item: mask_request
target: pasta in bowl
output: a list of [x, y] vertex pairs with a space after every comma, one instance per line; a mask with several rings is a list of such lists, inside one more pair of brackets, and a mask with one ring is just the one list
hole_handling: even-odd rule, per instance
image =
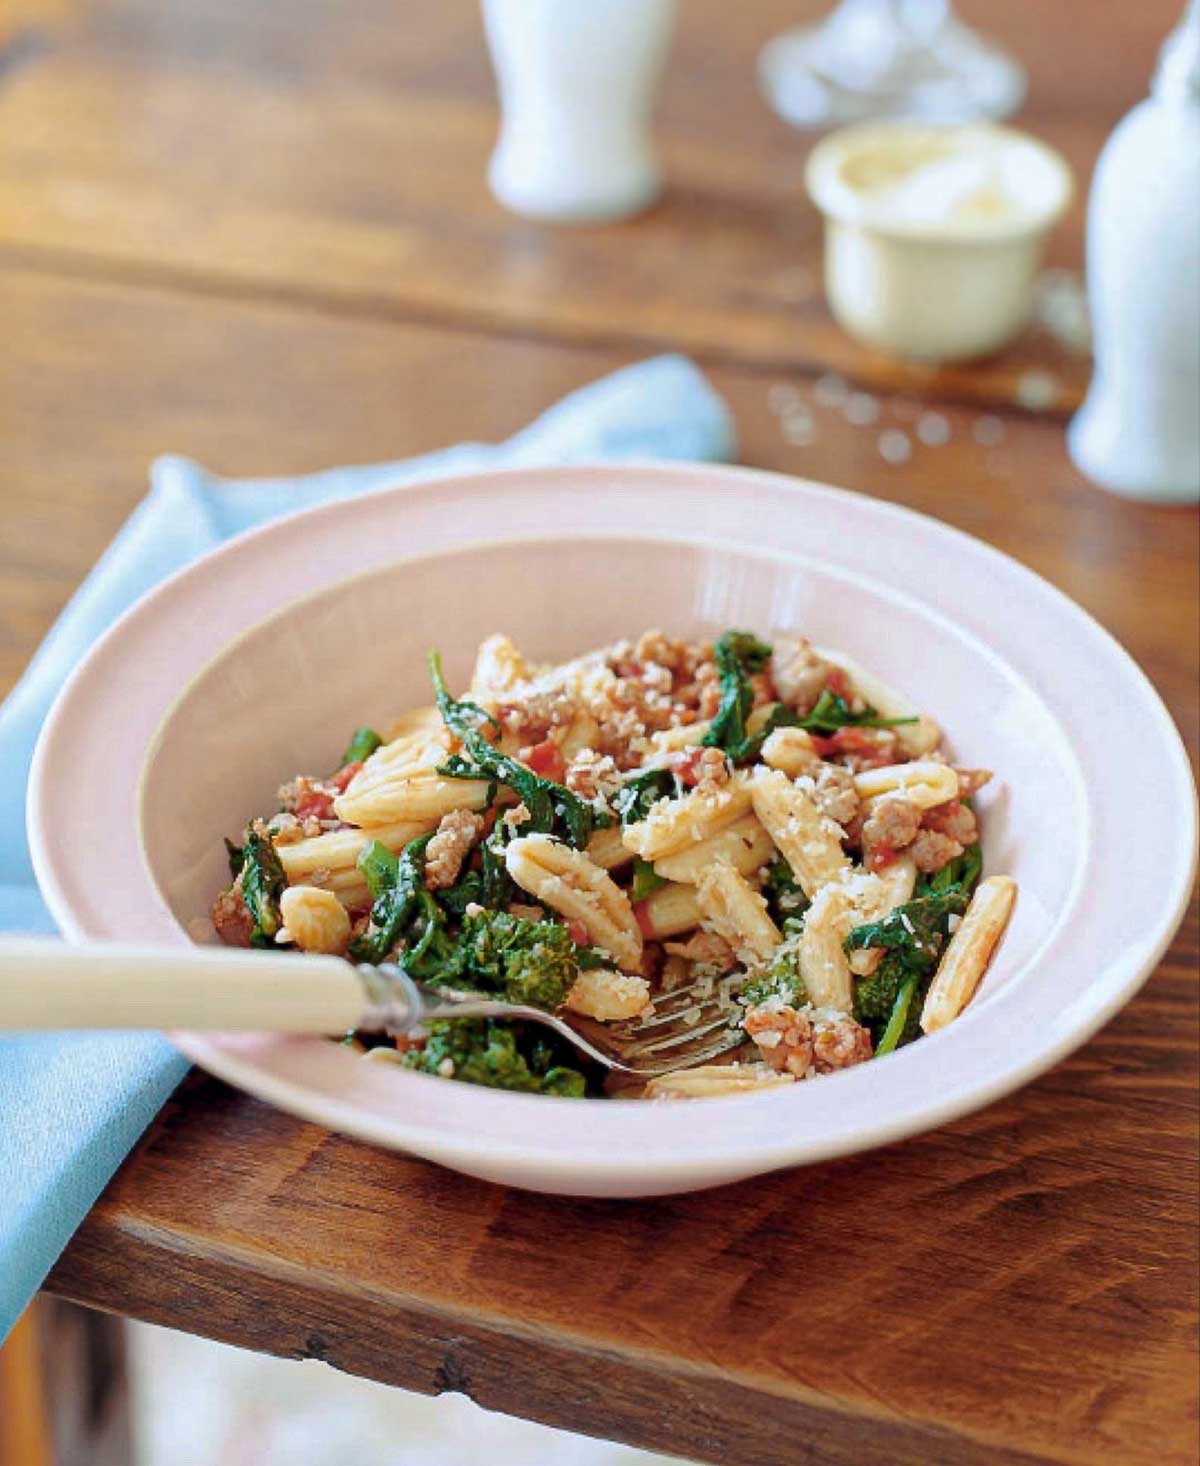
[[[954, 1020], [972, 998], [1010, 914], [1017, 887], [1007, 875], [984, 878], [974, 796], [993, 775], [949, 761], [938, 724], [866, 674], [794, 635], [769, 642], [733, 627], [716, 639], [679, 639], [654, 630], [555, 665], [533, 665], [506, 634], [490, 634], [479, 647], [467, 695], [452, 695], [436, 653], [429, 657], [435, 703], [406, 712], [383, 736], [363, 725], [327, 776], [297, 775], [279, 787], [277, 811], [251, 820], [239, 845], [227, 841], [232, 880], [212, 906], [213, 927], [229, 945], [278, 945], [398, 966], [427, 985], [492, 992], [511, 1001], [616, 1024], [653, 1018], [656, 1000], [682, 990], [717, 999], [727, 1016], [719, 1061], [682, 1068], [646, 1083], [644, 1097], [698, 1098], [795, 1083], [881, 1057]], [[483, 1086], [566, 1096], [639, 1093], [627, 1078], [585, 1072], [575, 1051], [537, 1026], [512, 1020], [441, 1019], [420, 1033], [344, 1040], [367, 1058]]]

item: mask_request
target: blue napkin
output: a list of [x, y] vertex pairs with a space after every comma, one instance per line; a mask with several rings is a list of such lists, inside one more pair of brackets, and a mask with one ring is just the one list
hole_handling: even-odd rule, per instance
[[[184, 458], [162, 458], [152, 467], [152, 487], [63, 613], [0, 712], [0, 932], [54, 932], [35, 883], [24, 833], [24, 791], [36, 736], [63, 681], [100, 633], [130, 604], [164, 577], [224, 540], [283, 513], [393, 485], [486, 468], [620, 459], [729, 460], [734, 452], [733, 426], [725, 405], [689, 360], [664, 355], [617, 372], [571, 394], [518, 434], [501, 445], [469, 444], [397, 463], [341, 469], [294, 479], [222, 480]], [[0, 1343], [106, 1183], [183, 1074], [187, 1061], [157, 1035], [31, 1035], [0, 1036]]]

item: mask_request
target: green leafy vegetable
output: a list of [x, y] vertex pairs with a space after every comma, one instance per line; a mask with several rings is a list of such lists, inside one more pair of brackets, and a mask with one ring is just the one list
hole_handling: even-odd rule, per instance
[[430, 1025], [430, 1036], [422, 1049], [409, 1050], [404, 1061], [409, 1068], [484, 1086], [534, 1093], [546, 1093], [569, 1097], [582, 1097], [586, 1089], [583, 1075], [574, 1069], [549, 1063], [553, 1050], [545, 1044], [531, 1044], [528, 1056], [519, 1047], [520, 1031], [513, 1026], [494, 1020], [461, 1019], [436, 1021]]
[[752, 633], [730, 629], [722, 635], [715, 647], [715, 659], [722, 694], [720, 706], [702, 740], [704, 745], [721, 748], [735, 762], [745, 757], [748, 740], [746, 723], [752, 706], [754, 694], [751, 678], [764, 670], [772, 650], [770, 645], [761, 641]]
[[340, 767], [355, 762], [364, 761], [382, 745], [383, 739], [375, 730], [367, 726], [362, 726], [355, 731], [349, 744], [342, 757]]
[[919, 973], [927, 971], [937, 963], [946, 939], [946, 924], [948, 917], [966, 911], [967, 897], [957, 887], [927, 895], [899, 906], [879, 921], [860, 925], [851, 931], [843, 944], [846, 951], [871, 948], [881, 948], [895, 953], [906, 967]]
[[244, 858], [244, 847], [234, 845], [227, 837], [224, 841], [231, 877], [234, 881], [241, 874]]
[[623, 826], [638, 822], [646, 817], [652, 807], [662, 799], [674, 796], [678, 786], [674, 774], [666, 769], [658, 768], [641, 771], [625, 781], [613, 797], [612, 804]]
[[982, 855], [980, 843], [976, 842], [964, 850], [962, 854], [949, 862], [933, 875], [923, 876], [918, 883], [916, 891], [917, 896], [943, 893], [952, 888], [958, 888], [968, 896], [972, 894], [982, 873]]
[[635, 856], [631, 890], [630, 894], [633, 901], [638, 902], [645, 899], [656, 890], [667, 884], [666, 878], [660, 875], [654, 868], [653, 863]]
[[560, 1005], [578, 970], [577, 950], [564, 925], [548, 921], [536, 922], [494, 909], [463, 913], [457, 937], [451, 933], [445, 908], [424, 884], [424, 857], [430, 834], [412, 841], [398, 858], [378, 842], [371, 842], [358, 861], [374, 899], [368, 931], [352, 945], [351, 956], [360, 961], [381, 962], [391, 954], [410, 976], [435, 986], [444, 985], [495, 992], [513, 1002], [553, 1009]]
[[960, 888], [952, 887], [940, 892], [927, 894], [901, 906], [878, 922], [864, 924], [851, 931], [844, 944], [846, 950], [881, 948], [886, 952], [873, 974], [856, 982], [853, 1016], [870, 1029], [876, 1044], [876, 1055], [888, 1051], [881, 1046], [891, 1033], [891, 1048], [908, 1043], [920, 1035], [919, 1016], [923, 1000], [947, 940], [949, 917], [964, 912], [968, 898]]
[[[433, 834], [425, 834], [409, 843], [398, 857], [378, 841], [372, 841], [360, 854], [357, 864], [365, 878], [373, 899], [368, 930], [350, 945], [350, 956], [357, 961], [380, 963], [392, 954], [418, 914], [424, 914], [426, 930], [442, 915], [439, 909], [423, 884], [424, 852]], [[406, 948], [406, 970], [413, 954]], [[431, 938], [426, 940], [421, 956], [427, 951]]]
[[916, 1018], [917, 1010], [914, 1000], [920, 980], [915, 973], [908, 977], [900, 984], [890, 1017], [875, 1049], [875, 1057], [880, 1057], [892, 1051], [903, 1042], [910, 1041], [916, 1034], [909, 1032], [911, 1021]]
[[[280, 899], [287, 885], [287, 878], [272, 840], [251, 828], [247, 835], [240, 866], [243, 899], [254, 923], [251, 939], [253, 945], [261, 947], [273, 946], [275, 937], [282, 925]], [[230, 857], [232, 867], [233, 855], [231, 850]]]
[[854, 713], [844, 698], [825, 689], [809, 714], [796, 720], [794, 725], [820, 736], [830, 735], [842, 727], [889, 728], [913, 723], [919, 720], [915, 716], [887, 719], [879, 717], [874, 709], [868, 706], [860, 713]]
[[531, 816], [525, 832], [559, 834], [576, 849], [584, 848], [596, 828], [608, 822], [603, 813], [569, 789], [539, 775], [498, 749], [484, 731], [490, 728], [496, 736], [500, 731], [496, 721], [472, 700], [452, 698], [447, 688], [438, 654], [433, 651], [428, 659], [438, 707], [447, 726], [461, 740], [466, 754], [454, 754], [438, 771], [447, 777], [482, 780], [508, 787], [525, 805]]
[[455, 985], [501, 993], [508, 1001], [554, 1010], [561, 1004], [577, 973], [576, 948], [564, 926], [548, 921], [537, 922], [498, 911], [481, 911], [465, 918], [451, 969]]
[[810, 903], [802, 889], [795, 880], [791, 866], [783, 856], [779, 855], [769, 865], [763, 878], [761, 893], [766, 899], [769, 913], [778, 926], [785, 929], [789, 923], [799, 924]]
[[748, 1008], [776, 997], [797, 1008], [810, 1003], [810, 997], [799, 971], [798, 931], [793, 931], [776, 949], [768, 966], [745, 983], [738, 994], [738, 1000]]

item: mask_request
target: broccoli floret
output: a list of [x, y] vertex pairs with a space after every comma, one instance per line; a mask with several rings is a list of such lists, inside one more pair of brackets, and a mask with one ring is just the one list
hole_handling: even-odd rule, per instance
[[784, 940], [776, 949], [769, 965], [746, 982], [738, 995], [739, 1001], [748, 1008], [776, 997], [795, 1007], [805, 1006], [811, 1000], [799, 971], [798, 951], [799, 931]]
[[502, 992], [508, 1000], [552, 1010], [559, 1006], [576, 977], [576, 948], [564, 926], [549, 922], [536, 922], [502, 912], [484, 911], [465, 917], [459, 939], [456, 979], [469, 985]]
[[[871, 1031], [874, 1042], [878, 1044], [888, 1024], [905, 983], [916, 974], [896, 956], [890, 953], [885, 956], [871, 976], [860, 979], [856, 985], [853, 1017]], [[918, 977], [917, 989], [909, 1006], [899, 1044], [904, 1044], [921, 1035], [919, 1020], [925, 991], [932, 976], [931, 972], [923, 978]]]
[[403, 1062], [411, 1069], [479, 1085], [532, 1093], [547, 1093], [570, 1097], [582, 1097], [585, 1091], [584, 1075], [567, 1067], [548, 1063], [553, 1051], [546, 1045], [534, 1043], [531, 1051], [532, 1063], [518, 1047], [518, 1031], [512, 1026], [494, 1020], [460, 1019], [433, 1021], [425, 1047], [408, 1051]]

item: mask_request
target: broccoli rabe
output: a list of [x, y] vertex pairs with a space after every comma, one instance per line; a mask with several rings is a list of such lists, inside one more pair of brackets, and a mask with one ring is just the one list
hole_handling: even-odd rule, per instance
[[[287, 885], [287, 878], [272, 839], [252, 828], [247, 834], [246, 842], [240, 853], [239, 869], [243, 899], [254, 923], [251, 938], [252, 946], [271, 947], [282, 925], [280, 899]], [[227, 842], [232, 870], [236, 847], [229, 846]]]
[[463, 1019], [434, 1021], [424, 1048], [408, 1051], [403, 1062], [409, 1068], [482, 1086], [582, 1098], [586, 1087], [583, 1075], [576, 1070], [552, 1062], [553, 1050], [539, 1041], [524, 1042], [529, 1054], [523, 1053], [520, 1044], [524, 1037], [517, 1028], [494, 1020]]
[[[905, 965], [896, 954], [888, 954], [881, 961], [872, 976], [859, 979], [856, 985], [853, 1016], [871, 1032], [876, 1044], [876, 1052], [900, 999], [911, 981], [915, 996], [922, 999], [933, 970], [924, 977]], [[903, 1025], [897, 1044], [906, 1043], [919, 1036], [919, 1018], [921, 1003], [910, 999], [907, 1004]]]
[[430, 652], [429, 663], [437, 704], [447, 728], [459, 738], [464, 752], [452, 754], [437, 772], [452, 778], [480, 780], [509, 788], [525, 806], [530, 816], [527, 832], [560, 834], [573, 848], [584, 849], [595, 829], [610, 822], [610, 816], [564, 786], [542, 776], [497, 748], [500, 726], [490, 714], [470, 699], [454, 699], [449, 692], [437, 652]]
[[453, 984], [499, 992], [509, 1001], [553, 1010], [561, 1004], [577, 973], [576, 949], [565, 927], [555, 923], [533, 921], [501, 912], [486, 910], [465, 917], [452, 964]]
[[771, 656], [772, 648], [751, 633], [729, 628], [717, 642], [714, 654], [721, 690], [721, 703], [703, 738], [703, 744], [720, 748], [735, 762], [745, 760], [751, 753], [746, 724], [753, 703], [754, 691], [750, 678], [762, 672]]
[[920, 1035], [919, 1019], [923, 1001], [949, 934], [949, 919], [965, 910], [968, 898], [959, 887], [950, 887], [942, 891], [931, 892], [901, 906], [880, 921], [855, 927], [844, 943], [846, 951], [883, 948], [885, 954], [873, 974], [856, 982], [854, 1017], [872, 1031], [877, 1056], [912, 1040]]
[[963, 850], [962, 854], [950, 861], [934, 874], [922, 876], [916, 887], [917, 896], [943, 893], [952, 888], [957, 888], [970, 897], [982, 874], [982, 855], [980, 843], [976, 842]]
[[799, 926], [810, 903], [807, 897], [795, 879], [791, 866], [783, 856], [779, 855], [773, 860], [764, 873], [761, 894], [766, 898], [769, 913], [776, 924], [786, 931], [793, 930]]
[[339, 768], [357, 762], [365, 762], [383, 743], [382, 737], [373, 729], [368, 726], [362, 726], [355, 730], [350, 742], [342, 756]]
[[424, 860], [429, 834], [412, 841], [398, 857], [377, 842], [368, 845], [358, 860], [374, 899], [368, 930], [352, 944], [351, 955], [357, 960], [380, 962], [392, 955], [410, 976], [435, 986], [451, 986], [499, 993], [510, 1001], [552, 1010], [561, 1004], [578, 971], [578, 951], [565, 927], [555, 922], [533, 921], [494, 910], [463, 911], [457, 936], [450, 931], [447, 915], [457, 915], [456, 902], [444, 909], [424, 883]]
[[751, 977], [742, 987], [738, 995], [739, 1001], [748, 1008], [777, 997], [796, 1008], [810, 1003], [810, 998], [800, 973], [798, 953], [799, 935], [798, 930], [785, 939], [776, 949], [769, 964]]

